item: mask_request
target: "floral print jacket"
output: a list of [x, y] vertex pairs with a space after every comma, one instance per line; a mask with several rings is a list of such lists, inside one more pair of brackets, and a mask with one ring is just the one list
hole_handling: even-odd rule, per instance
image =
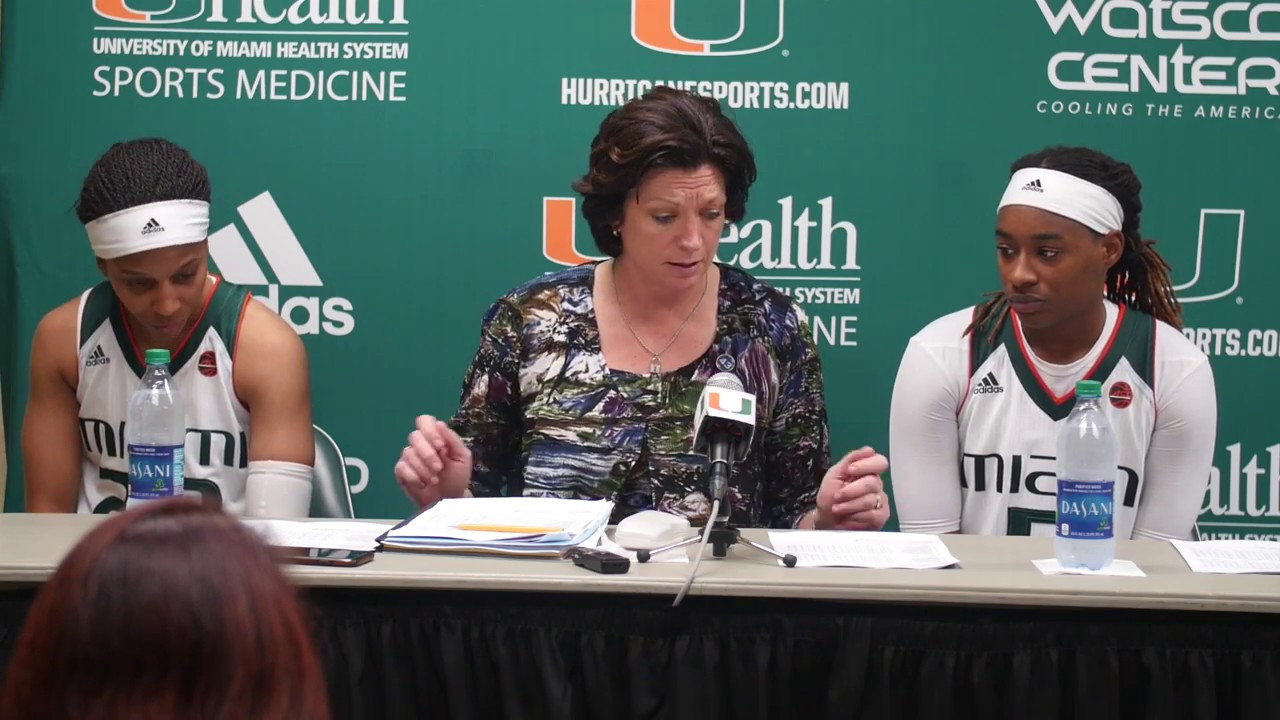
[[744, 527], [792, 527], [815, 505], [817, 490], [829, 463], [829, 442], [820, 359], [804, 313], [787, 296], [734, 267], [721, 265], [716, 335], [707, 352], [688, 366], [655, 377], [608, 369], [601, 351], [592, 294], [595, 262], [536, 277], [497, 300], [484, 316], [479, 347], [465, 377], [458, 411], [450, 423], [473, 452], [473, 492], [476, 496], [519, 495], [589, 499], [610, 498], [616, 503], [613, 522], [647, 508], [689, 517], [695, 525], [706, 521], [710, 511], [707, 457], [691, 452], [693, 413], [706, 380], [720, 371], [733, 372], [756, 397], [757, 424], [747, 459], [732, 466], [728, 496], [731, 523]]

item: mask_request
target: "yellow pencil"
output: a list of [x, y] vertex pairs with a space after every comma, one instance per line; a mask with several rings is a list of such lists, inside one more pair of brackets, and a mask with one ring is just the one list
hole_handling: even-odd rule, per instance
[[452, 526], [456, 529], [468, 531], [509, 533], [543, 533], [562, 532], [564, 528], [552, 527], [527, 527], [472, 524], [460, 524]]

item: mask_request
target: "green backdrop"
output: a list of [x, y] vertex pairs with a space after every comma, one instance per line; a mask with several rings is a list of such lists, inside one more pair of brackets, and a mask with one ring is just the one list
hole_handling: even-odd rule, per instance
[[1268, 175], [1280, 144], [1280, 12], [1263, 3], [1139, 3], [1120, 0], [1008, 0], [980, 3], [899, 3], [840, 0], [567, 0], [557, 2], [382, 0], [14, 0], [4, 3], [0, 55], [0, 355], [10, 476], [5, 508], [22, 509], [20, 438], [31, 333], [42, 313], [100, 279], [72, 207], [85, 171], [110, 142], [145, 135], [163, 135], [189, 148], [210, 170], [214, 189], [213, 262], [228, 279], [247, 283], [303, 333], [313, 365], [315, 417], [347, 453], [358, 515], [396, 518], [409, 512], [390, 471], [416, 413], [451, 414], [487, 303], [519, 281], [595, 253], [568, 185], [584, 168], [590, 138], [607, 110], [653, 83], [676, 84], [721, 97], [757, 151], [760, 175], [742, 225], [728, 229], [718, 256], [793, 292], [813, 318], [825, 364], [832, 435], [837, 452], [865, 442], [886, 451], [888, 404], [898, 361], [909, 335], [936, 316], [971, 303], [998, 286], [990, 231], [1011, 160], [1054, 142], [1093, 145], [1135, 165], [1145, 185], [1143, 228], [1173, 265], [1191, 335], [1213, 358], [1220, 403], [1218, 450], [1200, 527], [1211, 536], [1267, 535], [1280, 527], [1280, 434], [1269, 419], [1280, 343], [1277, 299], [1266, 289], [1277, 263], [1277, 209]]

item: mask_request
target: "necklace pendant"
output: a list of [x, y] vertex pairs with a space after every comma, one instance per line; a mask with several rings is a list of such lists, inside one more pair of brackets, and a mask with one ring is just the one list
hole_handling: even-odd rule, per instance
[[651, 358], [649, 369], [651, 375], [656, 376], [661, 375], [662, 369], [661, 362], [659, 356], [655, 355]]

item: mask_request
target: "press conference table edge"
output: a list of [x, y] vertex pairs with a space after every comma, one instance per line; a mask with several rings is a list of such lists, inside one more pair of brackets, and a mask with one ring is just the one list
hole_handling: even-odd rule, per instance
[[[709, 547], [689, 595], [881, 603], [1052, 608], [1108, 608], [1229, 612], [1280, 613], [1280, 575], [1216, 575], [1192, 573], [1170, 543], [1151, 541], [1119, 541], [1117, 557], [1133, 560], [1148, 577], [1044, 576], [1030, 561], [1053, 556], [1051, 538], [946, 535], [941, 538], [959, 562], [959, 567], [935, 570], [876, 570], [849, 568], [787, 568], [745, 546], [730, 547], [727, 558], [713, 558]], [[693, 564], [663, 562], [633, 563], [628, 574], [601, 576], [560, 560], [380, 551], [372, 562], [359, 567], [343, 568], [286, 565], [286, 573], [299, 587], [360, 589], [676, 595]], [[102, 517], [86, 515], [45, 515], [0, 513], [0, 590], [38, 586], [51, 576], [63, 556]], [[746, 529], [744, 536], [767, 545], [767, 529]]]

